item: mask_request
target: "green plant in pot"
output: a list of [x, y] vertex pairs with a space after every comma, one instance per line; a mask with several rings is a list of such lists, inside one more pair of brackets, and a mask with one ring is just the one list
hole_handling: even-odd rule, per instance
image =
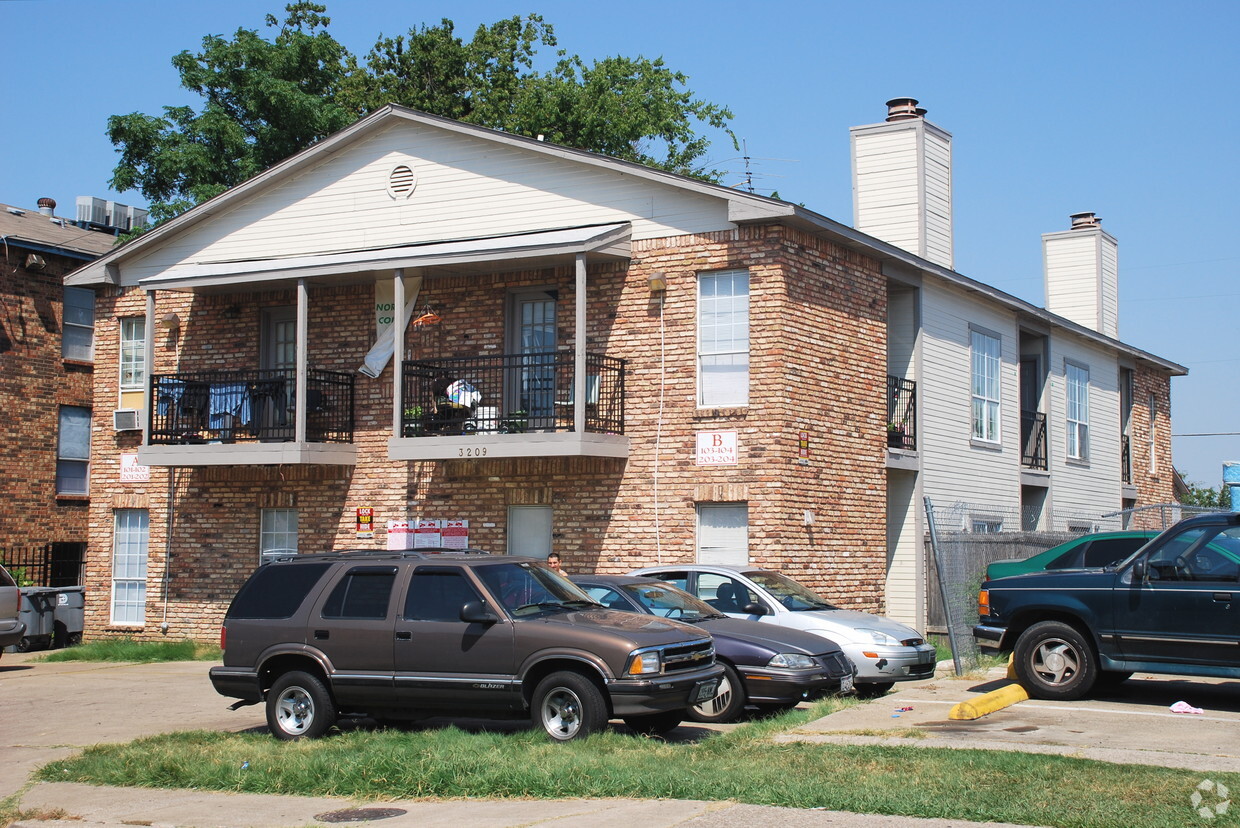
[[403, 429], [405, 437], [419, 436], [424, 433], [424, 411], [422, 406], [418, 405], [412, 405], [404, 407], [403, 416]]

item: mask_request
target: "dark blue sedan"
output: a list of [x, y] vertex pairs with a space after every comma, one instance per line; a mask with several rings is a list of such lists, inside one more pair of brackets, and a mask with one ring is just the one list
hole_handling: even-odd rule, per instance
[[801, 701], [815, 699], [831, 694], [852, 692], [855, 667], [833, 641], [810, 633], [726, 616], [699, 599], [667, 583], [650, 578], [631, 576], [581, 575], [570, 579], [596, 600], [611, 609], [650, 614], [698, 625], [710, 633], [714, 641], [718, 661], [725, 669], [717, 697], [688, 711], [688, 718], [702, 723], [728, 722], [737, 718], [747, 703], [771, 711], [791, 708]]

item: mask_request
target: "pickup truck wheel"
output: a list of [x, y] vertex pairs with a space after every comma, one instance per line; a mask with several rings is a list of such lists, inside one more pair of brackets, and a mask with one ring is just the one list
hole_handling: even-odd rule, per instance
[[334, 702], [321, 680], [310, 674], [299, 671], [291, 671], [280, 676], [275, 682], [267, 696], [266, 709], [267, 720], [272, 735], [281, 740], [299, 740], [322, 736], [335, 723], [336, 713]]
[[660, 713], [629, 717], [623, 719], [624, 723], [636, 733], [649, 736], [662, 735], [672, 730], [682, 722], [686, 714], [686, 710], [673, 710]]
[[1081, 698], [1093, 687], [1099, 673], [1091, 643], [1074, 628], [1062, 622], [1046, 621], [1034, 625], [1022, 633], [1015, 646], [1014, 664], [1020, 684], [1035, 698], [1051, 700], [1069, 700]]
[[607, 723], [607, 704], [600, 689], [586, 677], [574, 672], [563, 671], [551, 674], [538, 683], [533, 696], [532, 715], [534, 724], [541, 727], [554, 741], [567, 741], [585, 737], [602, 730]]
[[711, 723], [730, 722], [737, 718], [743, 710], [746, 701], [744, 689], [737, 673], [730, 665], [720, 662], [724, 672], [721, 678], [717, 694], [714, 698], [687, 710], [688, 718], [696, 722]]

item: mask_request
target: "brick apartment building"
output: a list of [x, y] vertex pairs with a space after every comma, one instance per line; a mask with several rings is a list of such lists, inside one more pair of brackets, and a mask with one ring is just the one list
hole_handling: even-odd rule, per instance
[[[95, 404], [134, 426], [120, 432], [96, 422], [92, 443], [87, 633], [214, 638], [230, 597], [267, 550], [410, 546], [406, 526], [500, 553], [561, 554], [570, 570], [618, 573], [664, 561], [758, 562], [808, 582], [845, 607], [883, 611], [922, 564], [902, 568], [900, 543], [917, 526], [891, 528], [891, 474], [918, 477], [917, 423], [929, 415], [893, 408], [892, 378], [913, 383], [916, 400], [933, 384], [916, 330], [899, 375], [893, 377], [892, 300], [916, 327], [917, 292], [954, 292], [1052, 340], [1065, 335], [1096, 357], [1129, 362], [1164, 400], [1177, 366], [990, 288], [977, 300], [976, 283], [914, 253], [792, 204], [390, 106], [76, 272], [66, 283], [96, 290]], [[1097, 508], [1121, 507], [1118, 447], [1108, 487]], [[1020, 437], [1007, 435], [1016, 463], [1008, 490], [1021, 497]], [[1003, 350], [1004, 388], [1017, 373], [1010, 345]], [[1044, 365], [1047, 409], [1055, 406], [1053, 371]], [[1169, 459], [1169, 429], [1150, 451]], [[893, 423], [910, 438], [890, 449]], [[964, 430], [968, 431], [968, 377], [965, 373]], [[895, 614], [913, 617], [916, 600]]]
[[89, 499], [88, 478], [92, 407], [92, 372], [93, 292], [87, 288], [65, 288], [64, 276], [110, 249], [115, 237], [83, 229], [55, 215], [56, 201], [40, 198], [37, 210], [0, 204], [0, 241], [3, 245], [3, 264], [0, 282], [0, 400], [6, 413], [0, 426], [0, 489], [6, 502], [0, 513], [0, 557], [27, 579], [54, 580], [60, 585], [78, 583], [79, 565], [86, 547]]

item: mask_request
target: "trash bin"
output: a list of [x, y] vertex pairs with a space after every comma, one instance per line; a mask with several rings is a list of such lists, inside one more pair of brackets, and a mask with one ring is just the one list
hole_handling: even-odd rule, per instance
[[80, 644], [84, 627], [84, 586], [78, 586], [54, 588], [53, 628], [54, 626], [53, 647], [60, 648]]
[[26, 624], [25, 636], [13, 647], [18, 653], [48, 648], [51, 644], [54, 627], [54, 606], [56, 599], [56, 590], [44, 587], [21, 587], [21, 605], [19, 609], [19, 619]]

